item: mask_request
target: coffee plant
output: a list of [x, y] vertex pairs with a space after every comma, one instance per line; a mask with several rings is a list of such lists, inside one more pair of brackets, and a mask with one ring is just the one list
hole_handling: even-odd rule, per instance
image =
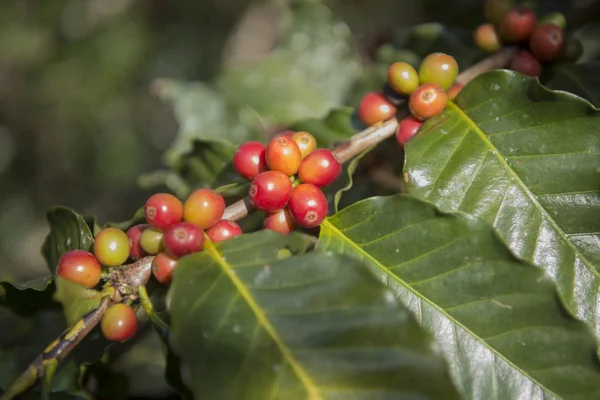
[[[143, 347], [149, 362], [160, 360], [175, 399], [600, 399], [600, 126], [598, 65], [575, 32], [587, 19], [546, 9], [544, 2], [518, 4], [510, 0], [486, 0], [480, 26], [462, 36], [433, 23], [414, 27], [405, 40], [382, 45], [375, 64], [356, 88], [356, 101], [321, 118], [293, 119], [283, 103], [274, 105], [272, 119], [281, 122], [273, 133], [242, 122], [215, 130], [199, 118], [203, 105], [195, 84], [158, 79], [151, 89], [174, 106], [182, 131], [166, 157], [169, 168], [141, 178], [160, 186], [128, 221], [100, 223], [96, 218], [59, 205], [46, 212], [50, 230], [42, 248], [51, 275], [27, 282], [1, 282], [0, 304], [20, 318], [23, 338], [0, 352], [1, 399], [28, 398], [127, 398], [127, 388], [113, 368], [120, 355]], [[161, 345], [151, 351], [141, 345], [148, 334]], [[61, 311], [67, 327], [54, 318], [34, 319]], [[584, 15], [598, 8], [594, 2]]]

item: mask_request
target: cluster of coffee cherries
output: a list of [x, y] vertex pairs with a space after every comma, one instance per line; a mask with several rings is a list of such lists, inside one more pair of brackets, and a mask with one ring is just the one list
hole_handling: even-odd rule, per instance
[[576, 61], [582, 54], [583, 50], [581, 42], [573, 37], [566, 37], [565, 33], [566, 23], [565, 17], [561, 14], [556, 12], [548, 14], [539, 19], [533, 10], [523, 5], [519, 5], [506, 9], [499, 9], [498, 0], [488, 2], [486, 13], [489, 21], [479, 26], [474, 33], [474, 42], [483, 50], [491, 53], [500, 50], [504, 44], [519, 45], [519, 51], [512, 61], [510, 68], [527, 76], [539, 77], [542, 72], [543, 63], [549, 63], [557, 61]]
[[[117, 268], [123, 265], [129, 260], [134, 261], [153, 254], [152, 274], [159, 283], [170, 284], [178, 259], [188, 254], [203, 251], [206, 234], [212, 242], [216, 243], [243, 234], [240, 226], [233, 221], [222, 219], [225, 208], [225, 201], [220, 194], [210, 189], [203, 188], [193, 191], [183, 203], [176, 197], [167, 193], [158, 193], [151, 196], [143, 207], [147, 224], [138, 224], [126, 231], [113, 227], [102, 229], [95, 237], [93, 244], [93, 253], [85, 250], [74, 250], [64, 253], [58, 262], [57, 273], [62, 278], [88, 288], [95, 288], [101, 280], [103, 268]], [[102, 334], [109, 340], [120, 341], [129, 340], [137, 331], [137, 321], [133, 307], [124, 303], [118, 303], [110, 307], [103, 316], [101, 323]]]
[[251, 181], [248, 198], [255, 208], [266, 213], [262, 225], [267, 229], [286, 234], [297, 227], [310, 228], [317, 227], [328, 214], [327, 200], [322, 189], [335, 181], [341, 173], [341, 164], [330, 149], [317, 148], [317, 142], [314, 136], [307, 132], [284, 131], [274, 136], [267, 145], [256, 141], [247, 142], [238, 147], [233, 159], [233, 166], [240, 176]]
[[407, 141], [418, 133], [424, 121], [433, 117], [443, 112], [449, 101], [454, 100], [464, 85], [455, 82], [459, 67], [456, 61], [452, 56], [439, 52], [426, 56], [421, 63], [418, 71], [411, 65], [405, 62], [397, 62], [391, 65], [387, 73], [388, 81], [385, 89], [381, 92], [370, 92], [363, 97], [358, 108], [358, 116], [365, 125], [374, 125], [394, 116], [397, 111], [395, 104], [408, 98], [408, 103], [411, 114], [400, 121], [396, 133], [396, 140], [400, 146], [404, 146]]

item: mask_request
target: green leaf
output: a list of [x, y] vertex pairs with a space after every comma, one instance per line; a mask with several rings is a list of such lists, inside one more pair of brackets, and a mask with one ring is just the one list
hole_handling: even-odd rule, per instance
[[336, 252], [364, 260], [414, 314], [422, 325], [432, 331], [450, 363], [453, 377], [465, 399], [481, 399], [551, 398], [558, 395], [567, 398], [595, 398], [600, 395], [600, 363], [596, 356], [596, 341], [588, 327], [568, 314], [557, 296], [555, 287], [538, 268], [513, 256], [489, 224], [471, 217], [442, 213], [430, 204], [404, 195], [377, 197], [357, 202], [323, 222], [317, 248]]
[[551, 72], [551, 77], [545, 85], [551, 89], [566, 91], [582, 97], [593, 103], [596, 107], [600, 107], [600, 78], [597, 73], [600, 67], [600, 61], [594, 61], [582, 64], [558, 64], [552, 67]]
[[50, 231], [45, 240], [42, 247], [42, 253], [46, 261], [49, 270], [54, 273], [59, 259], [66, 251], [78, 249], [90, 250], [93, 244], [94, 237], [88, 223], [92, 219], [87, 219], [66, 207], [60, 206], [49, 208], [46, 215], [50, 227]]
[[231, 103], [249, 107], [270, 125], [287, 125], [306, 118], [321, 118], [329, 109], [342, 105], [352, 82], [361, 73], [357, 55], [352, 48], [350, 31], [344, 23], [334, 20], [329, 9], [322, 4], [295, 2], [290, 7], [288, 15], [280, 20], [286, 24], [284, 36], [277, 47], [264, 59], [254, 64], [225, 70], [217, 81], [218, 88]]
[[91, 289], [87, 289], [80, 285], [66, 280], [57, 275], [55, 279], [56, 291], [52, 298], [63, 305], [63, 311], [69, 325], [74, 324], [87, 313], [97, 308], [100, 304], [102, 297], [102, 293], [96, 290]]
[[130, 220], [119, 222], [109, 222], [105, 224], [105, 227], [115, 227], [122, 230], [126, 232], [132, 227], [139, 224], [143, 224], [147, 223], [144, 212], [144, 206], [141, 206], [134, 214]]
[[[356, 260], [326, 252], [303, 253], [308, 243], [304, 237], [296, 234], [282, 236], [267, 230], [231, 239], [216, 246], [209, 243], [205, 251], [180, 259], [169, 294], [172, 323], [172, 344], [189, 373], [188, 382], [197, 398], [249, 399], [416, 398], [456, 399], [456, 393], [445, 370], [445, 364], [429, 334], [420, 329], [408, 311]], [[278, 259], [281, 248], [289, 248], [294, 255]]]
[[335, 192], [333, 200], [333, 205], [332, 209], [336, 212], [338, 212], [341, 199], [345, 192], [349, 191], [353, 185], [353, 176], [356, 170], [361, 159], [372, 150], [376, 146], [371, 146], [352, 159], [343, 169], [342, 173], [343, 179], [339, 179], [334, 186], [341, 186], [341, 188]]
[[43, 308], [56, 306], [52, 299], [55, 288], [52, 282], [52, 277], [41, 277], [36, 279], [25, 282], [12, 283], [8, 282], [0, 282], [0, 306], [6, 307], [16, 314], [24, 316], [30, 316], [36, 313]]
[[600, 262], [600, 218], [595, 217], [600, 211], [600, 113], [587, 102], [573, 95], [550, 91], [540, 86], [537, 80], [509, 71], [495, 71], [480, 76], [466, 86], [457, 99], [460, 108], [453, 104], [441, 115], [425, 124], [420, 133], [407, 144], [405, 172], [408, 176], [409, 193], [432, 202], [445, 211], [461, 211], [481, 217], [493, 225], [515, 254], [542, 267], [557, 284], [560, 293], [568, 308], [578, 317], [589, 323], [600, 338], [600, 323], [597, 317], [600, 303], [600, 277], [598, 273]]
[[313, 118], [300, 121], [292, 125], [291, 129], [295, 131], [305, 131], [311, 133], [317, 140], [319, 147], [331, 147], [336, 144], [344, 141], [360, 131], [361, 124], [356, 117], [354, 108], [350, 107], [344, 107], [331, 110], [328, 115], [323, 118]]

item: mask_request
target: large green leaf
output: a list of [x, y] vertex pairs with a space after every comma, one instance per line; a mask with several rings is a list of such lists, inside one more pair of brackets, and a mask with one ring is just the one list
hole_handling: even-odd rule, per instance
[[561, 295], [570, 310], [587, 322], [600, 334], [599, 306], [600, 300], [598, 267], [600, 263], [600, 114], [587, 102], [573, 95], [546, 90], [534, 79], [508, 71], [496, 71], [482, 75], [466, 86], [457, 99], [458, 106], [451, 104], [445, 113], [425, 124], [421, 132], [406, 147], [406, 171], [411, 194], [431, 201], [445, 211], [460, 211], [474, 214], [492, 223], [514, 253], [540, 266], [556, 281]]
[[593, 103], [596, 107], [600, 106], [600, 77], [598, 74], [600, 67], [600, 61], [593, 61], [583, 64], [573, 64], [569, 63], [563, 64], [559, 64], [553, 67], [551, 71], [551, 78], [546, 82], [546, 86], [552, 89], [566, 91], [582, 97]]
[[429, 328], [443, 348], [452, 370], [453, 376], [465, 399], [543, 399], [559, 396], [572, 399], [597, 398], [600, 394], [600, 363], [596, 356], [596, 342], [590, 328], [567, 313], [556, 294], [555, 286], [538, 268], [513, 256], [489, 224], [471, 217], [442, 213], [430, 204], [407, 196], [399, 195], [390, 197], [377, 197], [361, 201], [326, 219], [322, 225], [318, 248], [342, 253], [365, 261], [413, 312], [423, 326]]
[[222, 242], [216, 247], [209, 242], [205, 251], [180, 259], [169, 294], [172, 323], [172, 343], [188, 372], [189, 384], [197, 398], [226, 399], [314, 399], [429, 398], [452, 399], [456, 394], [436, 345], [405, 308], [369, 272], [361, 263], [353, 259], [326, 252], [303, 253], [307, 239], [297, 234], [284, 236], [268, 231], [261, 231]]

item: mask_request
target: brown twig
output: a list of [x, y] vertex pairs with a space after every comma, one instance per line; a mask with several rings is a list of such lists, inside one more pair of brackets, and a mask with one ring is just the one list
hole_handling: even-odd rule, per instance
[[[371, 146], [379, 143], [394, 135], [399, 121], [394, 117], [378, 125], [374, 125], [355, 135], [345, 142], [335, 147], [332, 151], [341, 163], [346, 162]], [[495, 69], [502, 68], [509, 64], [516, 53], [516, 48], [512, 47], [506, 47], [470, 67], [457, 76], [456, 81], [463, 84], [467, 83], [482, 73]], [[247, 197], [232, 204], [226, 208], [223, 218], [235, 221], [246, 217], [254, 208]], [[406, 102], [398, 106], [399, 111], [397, 116], [402, 116], [408, 114]]]

